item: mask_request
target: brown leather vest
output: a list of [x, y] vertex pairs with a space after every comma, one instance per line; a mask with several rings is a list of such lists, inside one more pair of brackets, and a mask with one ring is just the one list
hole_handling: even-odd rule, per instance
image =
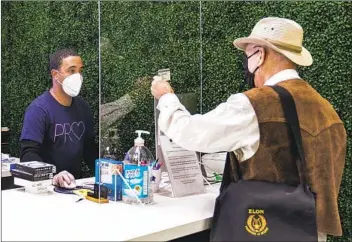
[[[277, 84], [288, 90], [294, 98], [300, 123], [303, 145], [307, 164], [308, 180], [313, 190], [317, 195], [316, 207], [318, 232], [341, 236], [342, 232], [337, 200], [346, 157], [346, 132], [342, 122], [330, 103], [326, 100], [304, 80], [288, 80]], [[240, 167], [245, 180], [252, 179], [291, 184], [299, 184], [299, 177], [296, 165], [297, 152], [293, 149], [292, 138], [287, 125], [279, 97], [272, 88], [265, 86], [261, 88], [254, 88], [244, 93], [249, 99], [257, 115], [260, 132], [260, 144], [258, 150], [253, 157], [240, 163]]]

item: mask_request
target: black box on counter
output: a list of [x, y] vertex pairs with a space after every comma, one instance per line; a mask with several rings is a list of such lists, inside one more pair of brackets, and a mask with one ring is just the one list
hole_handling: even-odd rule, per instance
[[53, 178], [53, 173], [49, 173], [33, 174], [21, 170], [15, 169], [11, 169], [11, 171], [10, 171], [13, 177], [20, 178], [29, 181], [39, 181], [48, 180]]
[[27, 173], [34, 175], [39, 175], [43, 174], [56, 173], [56, 166], [47, 163], [36, 161], [30, 161], [28, 162], [23, 162], [17, 163], [12, 166], [11, 167], [11, 171], [14, 169], [18, 171], [24, 172]]

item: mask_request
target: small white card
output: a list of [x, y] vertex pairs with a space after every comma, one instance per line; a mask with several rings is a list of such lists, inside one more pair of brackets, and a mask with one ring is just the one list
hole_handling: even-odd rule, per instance
[[160, 76], [161, 77], [163, 81], [170, 81], [171, 79], [171, 73], [169, 68], [165, 69], [162, 69], [158, 70], [158, 76]]

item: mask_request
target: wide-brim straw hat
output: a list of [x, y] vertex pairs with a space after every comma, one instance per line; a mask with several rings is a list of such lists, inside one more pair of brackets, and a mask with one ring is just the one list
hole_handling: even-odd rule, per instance
[[301, 26], [294, 21], [287, 19], [283, 18], [271, 17], [266, 18], [262, 19], [256, 24], [251, 33], [248, 37], [238, 38], [233, 43], [235, 47], [239, 49], [245, 51], [247, 44], [255, 44], [264, 47], [268, 47], [280, 53], [285, 56], [293, 62], [301, 66], [310, 66], [313, 62], [312, 56], [308, 50], [302, 46], [303, 38], [303, 30]]

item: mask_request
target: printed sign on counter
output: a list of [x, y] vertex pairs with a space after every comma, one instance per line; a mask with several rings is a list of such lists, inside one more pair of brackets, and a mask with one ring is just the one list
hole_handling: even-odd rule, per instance
[[204, 186], [203, 179], [201, 171], [196, 152], [186, 150], [179, 146], [173, 142], [165, 135], [160, 135], [160, 143], [162, 152], [165, 162], [172, 188], [173, 194], [175, 197], [179, 197], [196, 194], [204, 193]]

